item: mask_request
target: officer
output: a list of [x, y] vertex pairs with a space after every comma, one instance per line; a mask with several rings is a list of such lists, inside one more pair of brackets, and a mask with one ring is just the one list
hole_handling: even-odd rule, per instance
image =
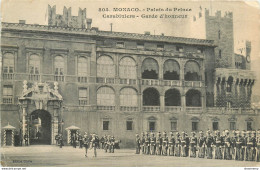
[[222, 138], [220, 134], [220, 131], [217, 130], [216, 132], [216, 136], [214, 140], [215, 148], [215, 159], [223, 159], [222, 150], [223, 143]]
[[241, 160], [242, 145], [243, 142], [242, 133], [241, 131], [238, 131], [236, 132], [238, 135], [235, 142], [236, 143], [235, 148], [235, 160]]
[[83, 146], [83, 138], [81, 134], [78, 135], [79, 148], [82, 148]]
[[83, 145], [85, 149], [85, 157], [87, 157], [87, 153], [90, 143], [90, 139], [86, 131], [85, 133], [82, 140], [83, 141]]
[[191, 132], [190, 143], [190, 157], [196, 158], [196, 154], [197, 148], [196, 149], [197, 145], [197, 140], [196, 133], [195, 132]]
[[259, 162], [260, 162], [260, 130], [258, 130], [257, 133], [256, 146], [257, 144], [256, 149], [256, 158], [257, 156], [256, 161]]
[[172, 132], [170, 132], [169, 142], [168, 149], [169, 156], [174, 156], [175, 141], [175, 140], [174, 136]]
[[176, 132], [176, 136], [175, 147], [175, 155], [176, 157], [180, 157], [181, 155], [181, 138], [179, 132]]
[[114, 153], [115, 145], [115, 138], [116, 137], [112, 136], [110, 141], [111, 153]]
[[26, 132], [24, 136], [25, 146], [28, 146], [28, 134]]
[[204, 136], [203, 131], [201, 131], [199, 132], [200, 136], [198, 140], [198, 144], [199, 150], [198, 157], [200, 158], [204, 158], [205, 156], [205, 137]]
[[155, 155], [156, 145], [156, 138], [154, 134], [155, 133], [151, 133], [150, 144], [150, 153], [151, 155]]
[[92, 135], [91, 144], [92, 142], [92, 147], [94, 152], [94, 156], [92, 157], [97, 157], [97, 151], [96, 150], [98, 146], [98, 138], [96, 134], [95, 133]]
[[141, 142], [141, 146], [142, 154], [145, 154], [145, 134], [146, 133], [142, 132]]
[[63, 138], [62, 134], [59, 134], [58, 141], [58, 143], [59, 145], [61, 149], [63, 145], [64, 147]]
[[229, 135], [229, 131], [228, 130], [224, 131], [226, 132], [226, 135], [224, 141], [224, 159], [227, 160], [231, 160], [232, 159], [231, 150], [231, 139]]
[[148, 132], [146, 132], [145, 141], [145, 154], [149, 155], [150, 154], [149, 150], [150, 152], [150, 138]]
[[158, 132], [156, 140], [156, 155], [161, 155], [162, 149], [162, 141], [161, 134], [162, 133]]
[[213, 151], [212, 147], [213, 145], [213, 138], [211, 134], [211, 132], [209, 129], [207, 132], [206, 140], [205, 138], [206, 151], [207, 159], [212, 159], [213, 157], [212, 153]]
[[140, 154], [141, 144], [141, 140], [138, 134], [136, 134], [136, 154]]

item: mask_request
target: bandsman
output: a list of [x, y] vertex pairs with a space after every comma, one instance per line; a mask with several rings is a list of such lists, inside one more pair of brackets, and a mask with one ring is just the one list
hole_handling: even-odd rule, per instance
[[199, 151], [198, 156], [200, 158], [204, 158], [205, 156], [205, 138], [203, 132], [203, 131], [198, 132], [200, 133], [200, 136], [198, 140]]
[[156, 138], [154, 134], [155, 133], [151, 133], [150, 144], [150, 153], [151, 155], [155, 155], [156, 147]]
[[161, 134], [162, 133], [158, 132], [156, 140], [156, 155], [161, 155], [162, 149], [162, 141]]
[[94, 156], [92, 157], [97, 157], [97, 151], [96, 150], [98, 146], [98, 139], [96, 134], [95, 133], [92, 135], [91, 144], [92, 142], [92, 147], [94, 152]]
[[114, 153], [115, 145], [115, 138], [116, 137], [112, 136], [110, 142], [110, 147], [111, 153]]
[[141, 144], [141, 140], [138, 134], [136, 134], [136, 154], [140, 154]]
[[145, 154], [149, 155], [150, 153], [150, 138], [148, 132], [146, 132], [145, 141]]
[[187, 143], [186, 134], [183, 130], [181, 140], [181, 156], [183, 157], [187, 157], [188, 156], [186, 152], [187, 151], [186, 146], [187, 148]]
[[220, 131], [217, 130], [216, 132], [216, 136], [214, 141], [215, 147], [215, 159], [223, 159], [222, 150], [223, 143], [222, 138], [220, 134]]
[[207, 159], [212, 159], [213, 157], [213, 153], [212, 155], [213, 149], [212, 150], [213, 142], [213, 138], [211, 134], [211, 131], [209, 130], [208, 129], [207, 134], [205, 141], [206, 147], [206, 151]]
[[181, 138], [179, 132], [176, 133], [175, 149], [175, 151], [174, 149], [175, 153], [174, 155], [178, 157], [182, 156], [181, 155]]
[[145, 154], [145, 134], [143, 131], [141, 139], [141, 146], [142, 154]]
[[197, 140], [196, 133], [194, 132], [191, 133], [190, 144], [190, 157], [191, 157], [195, 158], [196, 156], [197, 147], [196, 149], [197, 146]]
[[256, 161], [259, 162], [260, 162], [260, 130], [258, 130], [257, 135], [257, 142], [256, 140], [257, 148], [256, 146], [257, 154], [256, 152], [257, 156]]
[[163, 133], [162, 144], [162, 155], [167, 156], [168, 144], [168, 138], [166, 132]]
[[175, 140], [174, 136], [172, 132], [170, 132], [169, 142], [168, 149], [169, 156], [174, 156], [175, 141]]
[[111, 140], [112, 136], [108, 135], [107, 145], [108, 151], [108, 153], [111, 153]]
[[255, 161], [256, 159], [256, 150], [257, 146], [256, 141], [257, 140], [256, 131], [254, 131], [252, 132], [253, 136], [253, 150], [252, 161]]
[[229, 131], [228, 130], [224, 131], [226, 132], [226, 135], [224, 141], [224, 159], [227, 160], [231, 160], [232, 159], [231, 150], [231, 146], [232, 142], [231, 144], [231, 139], [229, 135]]

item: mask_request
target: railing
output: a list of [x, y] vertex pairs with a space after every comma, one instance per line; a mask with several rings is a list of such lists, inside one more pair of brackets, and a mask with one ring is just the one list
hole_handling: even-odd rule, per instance
[[79, 105], [83, 106], [81, 105], [87, 105], [87, 100], [79, 100]]
[[64, 76], [62, 75], [54, 75], [54, 81], [59, 81], [64, 82]]
[[36, 74], [29, 74], [29, 80], [34, 81], [39, 81], [40, 79], [40, 75]]
[[78, 77], [78, 82], [83, 83], [87, 83], [87, 77]]
[[104, 83], [115, 84], [115, 79], [113, 78], [109, 78], [97, 77], [96, 80], [97, 83]]
[[213, 114], [255, 114], [255, 110], [254, 110], [250, 108], [243, 109], [241, 108], [235, 108], [219, 107], [208, 107], [207, 110], [208, 113]]
[[160, 106], [143, 106], [142, 109], [143, 111], [148, 112], [156, 112], [160, 111]]
[[177, 80], [163, 80], [163, 85], [166, 86], [180, 86], [181, 85], [181, 81]]
[[155, 85], [159, 85], [159, 80], [155, 79], [142, 79], [141, 83], [142, 81], [142, 85], [151, 85], [151, 86]]
[[97, 110], [111, 111], [115, 110], [115, 106], [97, 106]]
[[131, 111], [129, 112], [134, 111], [138, 111], [139, 110], [138, 107], [126, 106], [120, 106], [120, 111]]
[[3, 79], [6, 80], [13, 80], [14, 78], [14, 74], [12, 73], [3, 73]]
[[180, 106], [165, 106], [165, 111], [168, 112], [181, 112], [182, 111], [182, 107]]
[[135, 79], [123, 79], [121, 77], [119, 83], [122, 84], [126, 84], [133, 85], [137, 84], [137, 80]]
[[202, 110], [202, 107], [186, 107], [186, 111], [189, 112], [195, 113], [200, 112], [202, 112], [203, 108]]
[[2, 100], [3, 104], [12, 104], [13, 102], [13, 97], [3, 97]]
[[203, 81], [185, 81], [184, 84], [185, 86], [192, 87], [202, 87], [204, 85]]

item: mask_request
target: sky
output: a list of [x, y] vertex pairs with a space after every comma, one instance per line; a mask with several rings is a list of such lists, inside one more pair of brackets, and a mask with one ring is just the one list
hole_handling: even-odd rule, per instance
[[[18, 23], [19, 20], [26, 20], [26, 23], [33, 24], [47, 25], [47, 7], [49, 3], [51, 6], [56, 5], [56, 13], [61, 15], [64, 6], [72, 8], [72, 15], [77, 16], [79, 7], [83, 9], [87, 8], [87, 17], [92, 19], [92, 26], [97, 27], [101, 30], [110, 31], [110, 23], [113, 23], [113, 31], [137, 33], [144, 33], [145, 31], [149, 31], [153, 34], [159, 34], [163, 33], [168, 36], [191, 37], [188, 27], [191, 19], [197, 14], [201, 7], [203, 9], [210, 9], [210, 13], [214, 14], [216, 10], [221, 10], [223, 15], [227, 11], [233, 12], [234, 36], [235, 49], [237, 41], [246, 40], [251, 41], [252, 45], [251, 61], [252, 68], [256, 73], [258, 80], [256, 86], [260, 87], [260, 66], [259, 68], [260, 60], [260, 16], [259, 3], [256, 1], [204, 1], [200, 1], [192, 0], [194, 1], [155, 0], [151, 1], [143, 0], [119, 0], [115, 1], [101, 0], [93, 1], [95, 0], [2, 0], [1, 5], [1, 18], [3, 22]], [[114, 19], [102, 18], [103, 14], [137, 14], [133, 12], [113, 12], [112, 8], [121, 8], [131, 7], [143, 9], [152, 8], [177, 8], [192, 9], [192, 11], [186, 12], [139, 12], [138, 14], [145, 14], [149, 15], [156, 14], [176, 14], [178, 15], [187, 14], [187, 19], [144, 19], [140, 17], [133, 19]], [[111, 12], [99, 12], [99, 8], [108, 8]], [[260, 88], [255, 87], [256, 92], [260, 94]]]

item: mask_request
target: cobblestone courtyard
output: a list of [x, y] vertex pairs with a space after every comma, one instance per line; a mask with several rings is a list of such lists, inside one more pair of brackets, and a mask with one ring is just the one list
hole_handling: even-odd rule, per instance
[[228, 167], [232, 166], [239, 167], [252, 167], [250, 166], [259, 167], [260, 164], [256, 162], [243, 162], [231, 160], [214, 160], [194, 158], [184, 158], [164, 156], [140, 155], [133, 154], [136, 151], [129, 149], [125, 149], [115, 150], [115, 153], [106, 153], [102, 150], [97, 150], [98, 157], [94, 158], [93, 155], [93, 150], [89, 150], [88, 158], [84, 158], [84, 149], [74, 148], [67, 146], [61, 149], [56, 146], [41, 145], [43, 146], [16, 147], [11, 147], [1, 148], [1, 162], [2, 166], [19, 167], [48, 167], [53, 166], [66, 167], [70, 166], [74, 167], [95, 166], [116, 166], [114, 167], [123, 166], [129, 166], [133, 167], [138, 166], [160, 166], [164, 167], [168, 166], [179, 167], [186, 167], [201, 166], [205, 167], [209, 166], [214, 167], [219, 166]]

